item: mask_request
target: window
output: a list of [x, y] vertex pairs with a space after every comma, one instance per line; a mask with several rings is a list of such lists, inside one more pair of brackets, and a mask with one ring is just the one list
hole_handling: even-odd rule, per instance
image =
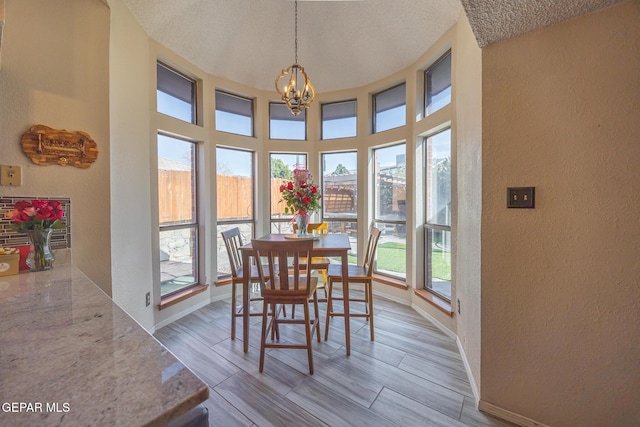
[[219, 90], [215, 90], [215, 101], [216, 105], [215, 118], [216, 130], [219, 131], [248, 136], [253, 136], [253, 100], [246, 98], [234, 95]]
[[377, 273], [404, 279], [406, 278], [406, 145], [405, 143], [373, 150], [374, 162], [374, 223], [382, 232], [378, 245], [376, 257], [377, 261], [373, 271]]
[[356, 100], [323, 104], [321, 107], [322, 121], [321, 139], [330, 139], [350, 137], [354, 137], [357, 135]]
[[159, 134], [158, 139], [158, 198], [160, 250], [160, 264], [161, 298], [198, 283], [198, 227], [196, 190], [197, 186], [196, 178], [197, 152], [195, 143]]
[[285, 103], [272, 103], [269, 104], [270, 124], [270, 139], [306, 140], [306, 110], [296, 116], [291, 113]]
[[374, 95], [373, 94], [374, 124], [374, 133], [382, 132], [386, 130], [406, 125], [406, 94], [405, 85], [404, 83]]
[[271, 198], [271, 232], [276, 233], [292, 233], [292, 227], [290, 223], [292, 215], [285, 213], [286, 202], [280, 202], [281, 198], [279, 189], [281, 185], [293, 179], [293, 170], [297, 168], [302, 169], [307, 168], [307, 158], [306, 154], [279, 153], [270, 153], [270, 160]]
[[449, 51], [435, 62], [431, 67], [425, 71], [425, 80], [424, 84], [425, 90], [425, 117], [437, 111], [451, 102], [451, 51]]
[[353, 152], [325, 153], [321, 155], [323, 172], [322, 181], [322, 220], [328, 223], [328, 229], [330, 233], [338, 232], [348, 234], [352, 249], [349, 254], [349, 262], [357, 265], [357, 152]]
[[187, 122], [196, 124], [196, 97], [195, 93], [196, 87], [196, 82], [177, 72], [165, 65], [157, 62], [157, 111], [162, 113]]
[[218, 147], [216, 147], [216, 154], [217, 219], [217, 275], [219, 279], [230, 276], [231, 272], [227, 251], [220, 233], [234, 227], [238, 227], [242, 235], [244, 242], [248, 242], [254, 237], [254, 152]]
[[426, 144], [425, 157], [425, 198], [426, 202], [425, 245], [425, 288], [450, 302], [451, 298], [451, 253], [452, 249], [451, 228], [451, 129], [447, 129], [424, 139]]

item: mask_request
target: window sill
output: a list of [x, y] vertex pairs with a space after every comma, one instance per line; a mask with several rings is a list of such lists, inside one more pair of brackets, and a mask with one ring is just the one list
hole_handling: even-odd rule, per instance
[[201, 293], [207, 290], [208, 286], [200, 284], [191, 287], [182, 291], [161, 299], [161, 301], [158, 305], [158, 309], [162, 310], [185, 300], [191, 297]]
[[408, 287], [405, 280], [394, 278], [377, 274], [373, 274], [373, 281], [386, 285], [402, 289], [407, 289]]
[[431, 304], [439, 310], [451, 317], [455, 314], [453, 313], [451, 303], [426, 290], [422, 289], [417, 289], [413, 291], [417, 296], [423, 299]]
[[216, 282], [215, 285], [218, 286], [230, 285], [232, 282], [232, 278], [230, 277], [226, 277], [228, 278], [221, 279]]

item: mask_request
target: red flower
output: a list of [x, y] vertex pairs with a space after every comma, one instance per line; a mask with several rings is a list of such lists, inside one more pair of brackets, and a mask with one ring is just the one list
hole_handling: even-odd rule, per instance
[[26, 201], [19, 201], [14, 204], [14, 209], [6, 213], [5, 217], [14, 221], [12, 225], [15, 230], [22, 233], [31, 230], [49, 228], [63, 228], [66, 226], [60, 220], [64, 217], [64, 212], [61, 208], [61, 203], [57, 201], [52, 201], [34, 200], [30, 202]]
[[305, 204], [309, 204], [311, 201], [310, 197], [308, 196], [304, 196], [302, 200]]
[[303, 197], [303, 194], [299, 191], [297, 191], [296, 194], [298, 197]]
[[314, 186], [311, 187], [311, 192], [315, 194], [316, 192], [317, 194], [317, 188]]
[[289, 190], [293, 190], [294, 189], [294, 185], [293, 184], [290, 180], [287, 185], [287, 189]]

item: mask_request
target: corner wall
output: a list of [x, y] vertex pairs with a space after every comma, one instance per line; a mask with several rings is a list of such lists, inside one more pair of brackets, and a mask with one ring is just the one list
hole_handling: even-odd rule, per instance
[[[481, 376], [482, 402], [552, 426], [619, 426], [640, 424], [640, 350], [637, 341], [640, 334], [640, 189], [638, 170], [640, 163], [640, 2], [632, 1], [483, 48], [482, 257], [482, 329]], [[506, 209], [506, 188], [510, 186], [536, 186], [536, 209]]]

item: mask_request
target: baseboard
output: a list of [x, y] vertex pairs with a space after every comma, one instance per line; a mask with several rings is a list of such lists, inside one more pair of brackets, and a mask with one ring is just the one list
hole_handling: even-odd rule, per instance
[[454, 332], [450, 330], [430, 314], [417, 305], [412, 303], [411, 306], [414, 310], [431, 322], [446, 335], [452, 339], [457, 341], [457, 336]]
[[154, 327], [154, 331], [170, 324], [191, 313], [209, 304], [211, 301], [210, 299], [206, 299], [195, 305], [189, 307], [165, 319], [158, 323]]
[[475, 400], [475, 402], [479, 402], [480, 398], [479, 392], [474, 377], [473, 377], [470, 365], [469, 365], [467, 357], [459, 337], [456, 337], [456, 342], [466, 371]]
[[471, 371], [465, 351], [458, 336], [447, 328], [434, 317], [417, 305], [413, 304], [412, 308], [421, 315], [434, 324], [447, 336], [455, 340], [465, 368], [476, 403], [479, 401], [480, 397], [477, 385]]
[[400, 298], [381, 292], [374, 289], [373, 292], [374, 295], [384, 298], [393, 302], [395, 302], [406, 306], [410, 306], [411, 302], [405, 299]]
[[523, 427], [549, 427], [549, 426], [513, 412], [507, 410], [482, 400], [480, 400], [478, 404], [478, 409], [481, 411], [499, 418], [516, 424]]

